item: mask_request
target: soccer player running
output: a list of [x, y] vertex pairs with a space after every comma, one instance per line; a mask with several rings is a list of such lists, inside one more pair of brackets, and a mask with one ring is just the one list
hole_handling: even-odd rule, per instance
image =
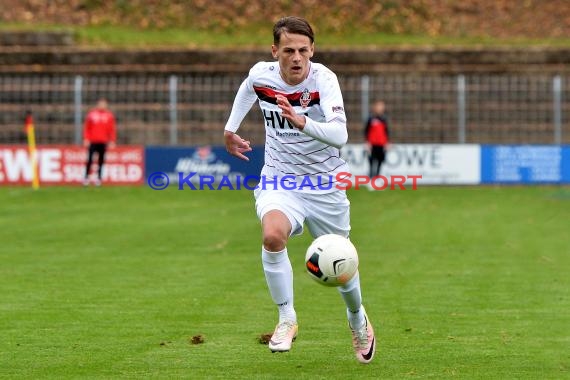
[[[258, 101], [265, 120], [266, 137], [265, 148], [265, 163], [261, 173], [262, 181], [254, 192], [256, 211], [262, 225], [262, 263], [270, 294], [278, 308], [279, 320], [268, 346], [272, 352], [289, 351], [298, 329], [293, 299], [293, 273], [286, 246], [290, 236], [302, 234], [304, 223], [313, 237], [332, 233], [348, 237], [350, 229], [350, 205], [345, 192], [334, 187], [337, 174], [349, 171], [346, 162], [340, 158], [339, 148], [346, 143], [348, 136], [342, 95], [336, 75], [324, 65], [310, 61], [314, 51], [314, 36], [312, 28], [306, 20], [296, 17], [284, 17], [274, 25], [272, 55], [278, 62], [260, 62], [253, 66], [239, 88], [224, 133], [225, 146], [229, 153], [243, 160], [248, 160], [246, 153], [251, 151], [250, 143], [235, 133], [254, 103]], [[357, 359], [362, 363], [370, 363], [375, 353], [374, 331], [361, 301], [360, 279], [358, 274], [338, 289], [346, 305], [348, 320]], [[327, 186], [302, 186], [308, 176], [311, 183]]]

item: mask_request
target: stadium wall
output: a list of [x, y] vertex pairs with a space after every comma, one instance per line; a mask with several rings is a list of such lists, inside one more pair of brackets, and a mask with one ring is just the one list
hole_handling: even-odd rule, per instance
[[[135, 49], [89, 48], [62, 46], [3, 46], [0, 52], [0, 73], [59, 73], [79, 75], [109, 73], [132, 75], [144, 73], [185, 74], [191, 73], [238, 74], [246, 73], [252, 65], [259, 61], [273, 60], [269, 48], [210, 49], [172, 49], [168, 48], [150, 49]], [[498, 47], [379, 47], [366, 48], [316, 49], [313, 61], [325, 64], [341, 75], [368, 73], [405, 72], [450, 74], [469, 73], [570, 73], [570, 49], [555, 47], [518, 48]]]

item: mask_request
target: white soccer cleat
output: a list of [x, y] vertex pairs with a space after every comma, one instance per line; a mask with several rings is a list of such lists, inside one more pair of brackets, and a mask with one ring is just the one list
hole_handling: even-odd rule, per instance
[[290, 350], [292, 345], [293, 340], [295, 339], [298, 331], [298, 326], [296, 322], [290, 321], [284, 321], [277, 325], [268, 345], [270, 350], [273, 352], [286, 352]]
[[355, 330], [351, 327], [353, 348], [354, 348], [357, 360], [361, 363], [366, 364], [371, 362], [374, 356], [376, 347], [375, 337], [373, 328], [364, 309], [363, 310], [365, 319], [365, 323], [359, 329]]

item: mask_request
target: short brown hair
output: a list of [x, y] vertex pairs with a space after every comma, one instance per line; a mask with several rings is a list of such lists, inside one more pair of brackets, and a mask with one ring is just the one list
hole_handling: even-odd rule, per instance
[[312, 28], [308, 21], [302, 18], [293, 16], [288, 16], [282, 18], [275, 23], [273, 30], [274, 45], [278, 45], [280, 41], [280, 38], [283, 32], [294, 34], [298, 34], [307, 36], [313, 44], [314, 40], [314, 33]]

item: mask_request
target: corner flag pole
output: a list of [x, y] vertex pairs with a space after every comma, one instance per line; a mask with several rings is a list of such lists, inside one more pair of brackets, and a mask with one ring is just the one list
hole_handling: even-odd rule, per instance
[[28, 147], [29, 152], [32, 171], [32, 187], [35, 191], [39, 189], [38, 166], [38, 162], [36, 145], [35, 140], [35, 131], [33, 122], [33, 118], [31, 112], [27, 112], [25, 120], [25, 130], [27, 135]]

